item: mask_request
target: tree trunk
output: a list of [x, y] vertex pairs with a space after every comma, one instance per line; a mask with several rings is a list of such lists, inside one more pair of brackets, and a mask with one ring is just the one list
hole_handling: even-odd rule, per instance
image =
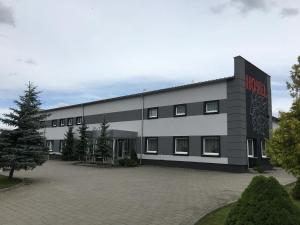
[[13, 165], [10, 170], [9, 175], [9, 177], [7, 178], [12, 179], [14, 174], [15, 166]]

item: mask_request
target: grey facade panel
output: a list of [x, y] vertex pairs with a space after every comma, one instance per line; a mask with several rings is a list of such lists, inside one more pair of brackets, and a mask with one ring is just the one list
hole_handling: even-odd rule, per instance
[[[116, 112], [101, 114], [89, 115], [84, 117], [85, 124], [94, 124], [101, 123], [105, 118], [109, 122], [114, 122], [133, 121], [142, 119], [142, 109], [136, 110], [130, 110], [126, 111]], [[204, 113], [203, 106], [205, 102], [198, 102], [194, 103], [186, 103], [187, 112], [187, 116], [203, 115]], [[164, 106], [158, 107], [158, 118], [169, 118], [174, 117], [174, 105]], [[219, 101], [219, 113], [227, 113], [227, 100], [225, 99], [221, 100], [215, 99]], [[144, 108], [144, 120], [148, 120], [148, 108]], [[52, 127], [52, 121], [48, 120], [46, 122], [46, 127]], [[75, 125], [76, 118], [73, 118], [73, 125]], [[59, 126], [59, 118], [57, 121], [57, 126]], [[67, 119], [66, 122], [67, 124]]]

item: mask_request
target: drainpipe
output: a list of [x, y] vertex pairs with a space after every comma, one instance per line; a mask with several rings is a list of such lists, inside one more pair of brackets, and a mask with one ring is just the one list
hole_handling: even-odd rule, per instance
[[141, 141], [140, 148], [140, 164], [142, 164], [143, 147], [143, 138], [144, 134], [143, 136], [144, 130], [144, 89], [141, 95], [142, 99], [142, 113], [141, 117], [142, 115], [141, 124], [141, 139], [140, 143]]

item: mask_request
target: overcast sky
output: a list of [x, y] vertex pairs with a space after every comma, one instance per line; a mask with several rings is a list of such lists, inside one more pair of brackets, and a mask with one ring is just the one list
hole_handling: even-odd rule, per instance
[[213, 1], [187, 0], [76, 0], [0, 0], [0, 113], [7, 112], [8, 107], [13, 106], [13, 101], [23, 90], [27, 81], [32, 81], [42, 92], [43, 108], [46, 108], [106, 98], [138, 92], [144, 89], [149, 90], [224, 77], [233, 75], [233, 57], [239, 54], [272, 76], [273, 115], [277, 114], [278, 110], [288, 110], [291, 102], [285, 83], [289, 76], [290, 69], [300, 54], [299, 38], [300, 34], [300, 17], [299, 12], [300, 0], [217, 0]]

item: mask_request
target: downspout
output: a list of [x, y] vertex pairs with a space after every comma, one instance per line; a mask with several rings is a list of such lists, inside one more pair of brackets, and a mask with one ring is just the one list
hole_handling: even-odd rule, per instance
[[143, 91], [141, 95], [142, 99], [142, 108], [141, 123], [141, 138], [140, 143], [141, 141], [140, 148], [140, 164], [142, 164], [143, 147], [143, 143], [144, 129], [144, 93]]

